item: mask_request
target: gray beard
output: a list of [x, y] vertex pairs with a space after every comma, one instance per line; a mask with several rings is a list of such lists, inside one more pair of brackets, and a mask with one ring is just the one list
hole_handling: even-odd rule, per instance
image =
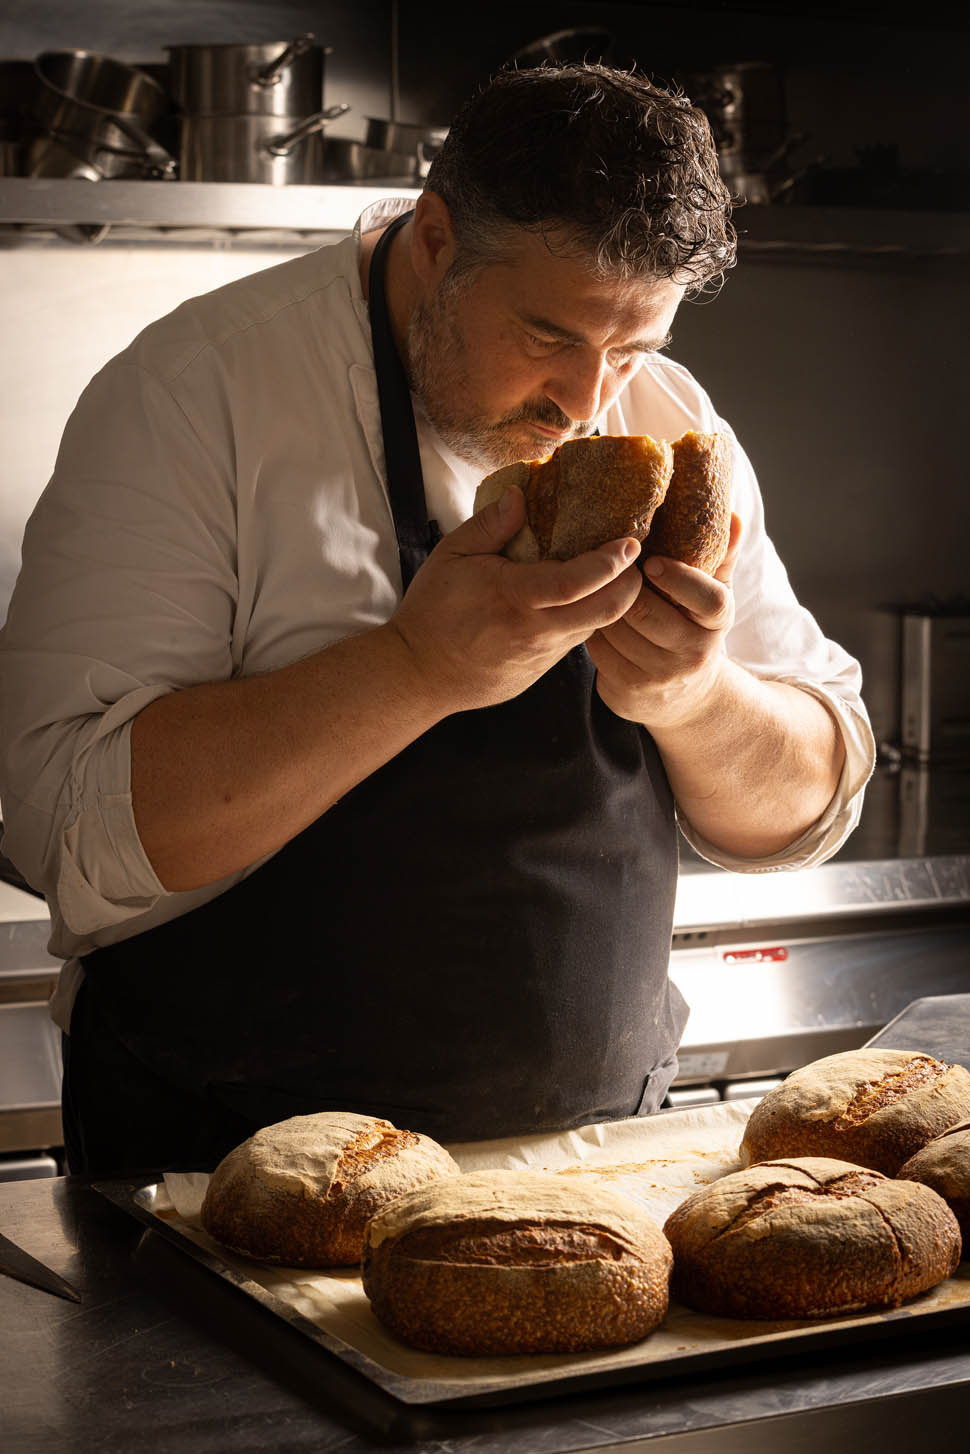
[[440, 290], [429, 303], [419, 303], [412, 313], [407, 336], [407, 370], [410, 386], [427, 417], [446, 446], [461, 459], [489, 471], [523, 459], [522, 444], [515, 441], [514, 426], [525, 423], [539, 423], [558, 430], [571, 429], [573, 438], [591, 434], [595, 420], [576, 424], [549, 400], [528, 404], [497, 420], [471, 408], [462, 409], [460, 401], [469, 396], [464, 342], [455, 321], [451, 295]]

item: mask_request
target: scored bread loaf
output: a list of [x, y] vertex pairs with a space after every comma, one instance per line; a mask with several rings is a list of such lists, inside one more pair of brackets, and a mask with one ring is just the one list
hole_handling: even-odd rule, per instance
[[953, 1213], [937, 1192], [915, 1182], [891, 1180], [880, 1173], [833, 1159], [807, 1157], [763, 1163], [721, 1178], [688, 1197], [667, 1219], [664, 1230], [674, 1250], [673, 1295], [693, 1309], [723, 1316], [769, 1320], [824, 1317], [874, 1307], [893, 1307], [939, 1283], [953, 1272], [960, 1258], [960, 1232]]
[[946, 1200], [957, 1219], [964, 1244], [964, 1256], [970, 1257], [970, 1118], [950, 1127], [928, 1143], [905, 1162], [899, 1170], [899, 1178], [920, 1182], [930, 1187]]
[[227, 1155], [213, 1172], [201, 1209], [202, 1226], [217, 1240], [243, 1255], [270, 1262], [312, 1267], [351, 1265], [360, 1262], [366, 1220], [393, 1198], [437, 1178], [458, 1176], [459, 1168], [451, 1156], [432, 1139], [371, 1116], [341, 1111], [300, 1116], [263, 1128]]
[[817, 1156], [834, 1157], [895, 1176], [902, 1164], [936, 1135], [970, 1115], [970, 1071], [918, 1052], [877, 1049], [865, 1049], [828, 1056], [797, 1070], [758, 1103], [747, 1122], [740, 1150], [742, 1165], [784, 1157]]
[[644, 1338], [666, 1314], [671, 1260], [670, 1247], [657, 1225], [632, 1201], [609, 1188], [571, 1184], [553, 1173], [492, 1171], [470, 1173], [435, 1183], [398, 1199], [368, 1222], [363, 1260], [363, 1287], [379, 1320], [403, 1341], [423, 1350], [464, 1356], [572, 1352], [622, 1345]]

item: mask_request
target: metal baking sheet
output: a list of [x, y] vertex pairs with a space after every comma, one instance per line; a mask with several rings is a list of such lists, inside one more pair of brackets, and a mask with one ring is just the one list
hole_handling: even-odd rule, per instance
[[[775, 1322], [719, 1318], [697, 1313], [673, 1301], [662, 1325], [644, 1340], [624, 1348], [584, 1354], [490, 1358], [446, 1357], [418, 1352], [397, 1341], [374, 1317], [355, 1269], [314, 1270], [273, 1267], [234, 1255], [208, 1237], [192, 1213], [185, 1214], [185, 1178], [171, 1178], [184, 1212], [174, 1206], [168, 1181], [143, 1187], [126, 1182], [100, 1183], [95, 1190], [225, 1280], [406, 1405], [453, 1405], [494, 1404], [587, 1387], [616, 1385], [814, 1352], [920, 1330], [921, 1334], [957, 1321], [970, 1322], [970, 1260], [963, 1260], [953, 1277], [899, 1309], [822, 1319]], [[737, 1168], [736, 1151], [753, 1099], [679, 1111], [634, 1121], [582, 1128], [559, 1137], [529, 1138], [517, 1143], [476, 1143], [450, 1148], [464, 1171], [490, 1165], [545, 1167], [569, 1175], [593, 1176], [634, 1197], [660, 1222], [693, 1190]], [[194, 1178], [197, 1203], [206, 1179]]]

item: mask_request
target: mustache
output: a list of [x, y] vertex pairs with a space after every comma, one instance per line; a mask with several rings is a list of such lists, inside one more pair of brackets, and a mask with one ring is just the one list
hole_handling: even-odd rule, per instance
[[539, 424], [558, 431], [570, 431], [574, 437], [585, 437], [592, 433], [596, 420], [577, 421], [568, 416], [551, 401], [540, 402], [518, 409], [501, 420], [501, 425], [524, 424]]

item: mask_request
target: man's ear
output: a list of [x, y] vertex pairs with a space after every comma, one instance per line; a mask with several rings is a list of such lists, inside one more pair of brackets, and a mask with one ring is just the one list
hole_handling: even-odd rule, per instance
[[437, 288], [455, 257], [456, 246], [449, 208], [441, 196], [432, 191], [424, 191], [416, 202], [412, 230], [411, 258], [413, 270], [424, 285]]

